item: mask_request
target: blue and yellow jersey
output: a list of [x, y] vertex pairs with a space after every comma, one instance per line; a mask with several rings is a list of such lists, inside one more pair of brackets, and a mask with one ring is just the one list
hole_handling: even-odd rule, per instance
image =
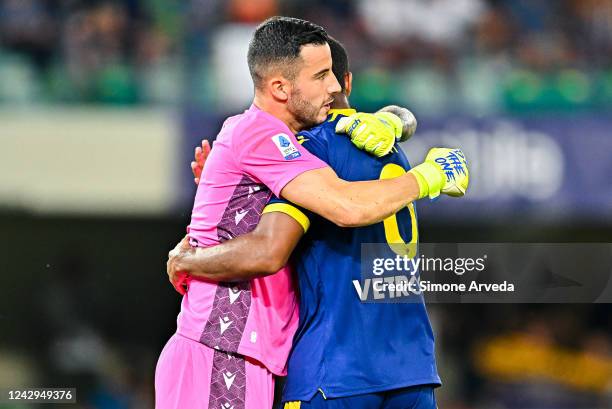
[[[416, 212], [412, 203], [383, 223], [357, 228], [341, 228], [317, 215], [296, 208], [284, 200], [274, 199], [264, 211], [282, 211], [292, 216], [308, 230], [293, 254], [292, 262], [298, 278], [300, 298], [300, 319], [288, 365], [288, 374], [282, 401], [310, 400], [318, 391], [325, 397], [341, 397], [389, 390], [413, 385], [440, 384], [435, 362], [433, 333], [423, 302], [397, 303], [363, 303], [352, 280], [361, 280], [361, 246], [365, 243], [379, 243], [416, 242], [418, 238]], [[397, 149], [383, 158], [377, 158], [354, 147], [349, 138], [335, 133], [336, 122], [343, 115], [353, 114], [354, 110], [332, 110], [326, 122], [298, 135], [298, 139], [306, 149], [330, 165], [341, 178], [348, 181], [359, 181], [395, 177], [408, 170], [410, 166], [405, 154]]]

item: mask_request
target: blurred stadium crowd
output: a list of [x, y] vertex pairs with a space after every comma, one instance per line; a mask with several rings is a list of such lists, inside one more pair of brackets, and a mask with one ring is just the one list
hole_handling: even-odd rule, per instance
[[5, 80], [0, 87], [0, 102], [89, 102], [115, 104], [166, 103], [193, 99], [193, 92], [213, 94], [215, 85], [209, 84], [216, 68], [211, 61], [211, 46], [219, 29], [238, 24], [255, 24], [270, 15], [281, 14], [300, 16], [318, 22], [347, 46], [356, 76], [354, 103], [364, 109], [389, 101], [405, 103], [423, 113], [456, 112], [514, 112], [518, 111], [596, 109], [610, 107], [612, 102], [612, 2], [607, 0], [438, 0], [432, 1], [410, 0], [309, 0], [190, 0], [113, 1], [109, 0], [1, 0], [0, 5], [0, 71]]
[[[353, 104], [363, 110], [375, 109], [386, 103], [404, 104], [422, 117], [460, 113], [476, 116], [575, 112], [606, 113], [612, 109], [612, 0], [145, 0], [0, 0], [0, 108], [29, 106], [160, 106], [179, 109], [189, 105], [219, 115], [240, 110], [238, 104], [226, 106], [220, 71], [232, 69], [232, 61], [216, 59], [219, 47], [229, 50], [246, 46], [244, 36], [223, 36], [222, 32], [245, 29], [246, 33], [268, 16], [280, 14], [306, 18], [322, 25], [348, 47], [354, 79]], [[20, 250], [15, 242], [41, 249], [41, 254], [6, 264], [6, 272], [16, 267], [25, 272], [16, 285], [12, 274], [0, 278], [0, 288], [15, 288], [9, 296], [0, 298], [0, 362], [0, 386], [78, 386], [80, 403], [69, 408], [152, 408], [153, 374], [156, 357], [173, 329], [179, 301], [164, 278], [166, 252], [184, 232], [185, 219], [167, 215], [160, 219], [104, 221], [87, 219], [1, 220], [7, 234], [0, 242], [7, 255]], [[439, 394], [440, 408], [459, 409], [567, 409], [612, 407], [612, 319], [609, 305], [456, 305], [434, 304], [430, 309], [437, 338], [440, 370], [444, 385]], [[449, 238], [443, 228], [425, 220], [422, 225], [430, 242]], [[481, 225], [460, 235], [466, 241], [488, 240], [490, 230]], [[593, 236], [590, 229], [569, 239], [609, 241], [609, 225]], [[501, 241], [518, 239], [507, 228], [493, 237]], [[24, 303], [21, 294], [31, 294], [37, 302]], [[34, 273], [46, 265], [43, 279]], [[552, 240], [569, 241], [563, 233]], [[536, 240], [527, 233], [518, 238]], [[72, 243], [65, 250], [58, 243]]]
[[[179, 70], [178, 60], [168, 61], [180, 43], [178, 30], [180, 26], [179, 2], [160, 1], [145, 1], [23, 0], [1, 0], [0, 5], [0, 72], [4, 80], [0, 90], [0, 98], [3, 102], [88, 103], [130, 104], [156, 102], [160, 93], [176, 94], [179, 88], [164, 90], [159, 87]], [[173, 67], [165, 68], [166, 62]]]
[[610, 339], [610, 321], [609, 306], [604, 304], [599, 307], [580, 305], [509, 305], [492, 304], [486, 305], [460, 305], [461, 313], [457, 315], [451, 313], [450, 305], [433, 305], [434, 318], [439, 308], [443, 311], [437, 334], [438, 345], [441, 350], [439, 364], [445, 375], [442, 396], [454, 396], [439, 407], [462, 408], [539, 408], [556, 409], [609, 407], [612, 401], [611, 383], [612, 365], [612, 343]]

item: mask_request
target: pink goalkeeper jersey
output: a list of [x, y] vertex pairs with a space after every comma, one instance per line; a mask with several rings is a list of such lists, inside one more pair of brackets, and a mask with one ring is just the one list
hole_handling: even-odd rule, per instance
[[[273, 193], [278, 196], [285, 185], [301, 173], [328, 166], [297, 143], [296, 138], [282, 121], [252, 105], [248, 110], [225, 121], [205, 165], [203, 177], [197, 190], [190, 224], [188, 229], [191, 243], [201, 247], [212, 246], [253, 230], [260, 220], [261, 212]], [[286, 362], [298, 321], [298, 307], [290, 270], [286, 267], [273, 275], [238, 283], [225, 283], [191, 279], [189, 290], [183, 298], [178, 321], [178, 333], [210, 347], [251, 357], [261, 362], [273, 373], [284, 375]]]

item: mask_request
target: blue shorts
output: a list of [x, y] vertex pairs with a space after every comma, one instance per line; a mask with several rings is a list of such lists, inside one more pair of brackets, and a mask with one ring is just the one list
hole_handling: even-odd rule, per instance
[[357, 395], [346, 397], [325, 399], [321, 393], [317, 393], [311, 401], [286, 402], [283, 409], [437, 409], [433, 385], [427, 385], [415, 386], [376, 393]]

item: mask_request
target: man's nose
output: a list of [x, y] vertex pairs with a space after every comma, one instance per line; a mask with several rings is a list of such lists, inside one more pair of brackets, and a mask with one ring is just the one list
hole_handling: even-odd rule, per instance
[[328, 85], [328, 93], [332, 94], [337, 93], [342, 91], [341, 87], [335, 75], [332, 74], [327, 77], [331, 79], [331, 80], [329, 84]]

